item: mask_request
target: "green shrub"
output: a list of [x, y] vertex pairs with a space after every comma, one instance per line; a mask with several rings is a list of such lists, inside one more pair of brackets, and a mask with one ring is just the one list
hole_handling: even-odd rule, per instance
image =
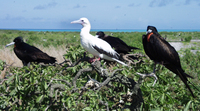
[[[50, 110], [63, 110], [64, 106], [71, 110], [102, 110], [106, 107], [98, 104], [97, 103], [101, 100], [107, 102], [109, 107], [116, 105], [115, 103], [106, 97], [116, 96], [114, 99], [119, 100], [121, 96], [127, 92], [127, 88], [118, 83], [109, 83], [108, 87], [104, 87], [97, 91], [90, 90], [82, 93], [82, 96], [78, 93], [72, 93], [71, 88], [67, 86], [65, 82], [71, 82], [80, 69], [92, 67], [88, 62], [82, 62], [76, 66], [65, 68], [70, 65], [68, 64], [52, 66], [33, 65], [29, 67], [18, 68], [14, 67], [10, 67], [7, 73], [11, 77], [7, 77], [5, 82], [0, 85], [0, 109], [3, 110], [17, 110], [44, 110], [47, 108]], [[144, 101], [143, 110], [200, 110], [200, 95], [199, 91], [190, 85], [193, 92], [196, 98], [193, 98], [179, 77], [167, 69], [163, 66], [158, 64], [156, 67], [156, 73], [158, 80], [154, 87], [152, 86], [154, 78], [146, 77], [141, 87]], [[28, 40], [27, 42], [31, 44], [35, 43], [35, 44], [47, 46], [52, 43], [54, 46], [66, 44], [68, 50], [64, 56], [67, 59], [71, 60], [73, 63], [80, 59], [85, 51], [80, 44], [80, 37], [79, 32], [47, 32], [45, 36], [43, 32], [30, 33], [27, 31], [14, 31], [10, 34], [0, 30], [0, 37], [5, 40], [7, 39], [9, 44], [15, 37], [19, 35], [19, 32], [24, 34], [23, 37]], [[198, 89], [200, 85], [199, 79], [200, 75], [200, 52], [193, 54], [189, 49], [179, 52], [184, 56], [180, 57], [182, 66], [186, 73], [194, 77], [194, 79], [189, 79], [189, 81], [195, 85]], [[103, 66], [109, 70], [124, 68], [121, 74], [137, 81], [140, 77], [135, 72], [145, 73], [149, 73], [153, 72], [154, 62], [143, 56], [141, 64], [132, 65], [133, 69], [128, 69], [118, 65], [111, 69], [106, 66]], [[143, 32], [133, 32], [129, 33], [119, 32], [113, 32], [115, 37], [119, 37], [128, 44], [143, 49], [142, 42], [142, 38]], [[105, 78], [101, 78], [95, 71], [91, 72], [84, 72], [77, 81], [77, 89], [81, 88], [88, 81], [88, 75], [101, 83]], [[174, 40], [178, 40], [182, 37], [173, 37], [179, 34], [176, 32], [163, 32], [168, 38], [172, 38]], [[181, 36], [188, 36], [190, 34], [198, 39], [200, 34], [199, 32], [189, 33], [181, 33]], [[0, 61], [0, 71], [4, 69], [5, 62]], [[112, 88], [118, 86], [122, 87], [119, 92]], [[143, 50], [137, 52], [144, 54]], [[104, 32], [109, 36], [110, 32]], [[45, 42], [41, 41], [44, 39], [48, 40]], [[62, 79], [63, 81], [58, 81]], [[3, 43], [3, 40], [0, 42]]]
[[192, 38], [192, 36], [189, 36], [185, 38], [185, 42], [190, 42]]

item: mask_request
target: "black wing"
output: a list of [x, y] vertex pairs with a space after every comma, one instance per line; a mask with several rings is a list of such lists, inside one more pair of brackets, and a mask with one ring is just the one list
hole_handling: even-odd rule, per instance
[[148, 37], [144, 37], [146, 40], [143, 40], [143, 43], [145, 51], [149, 57], [153, 60], [157, 61], [158, 62], [170, 63], [175, 65], [176, 66], [181, 67], [180, 63], [180, 59], [178, 54], [174, 48], [175, 47], [173, 47], [164, 39], [160, 36], [158, 35], [153, 34], [150, 36], [150, 40], [149, 43], [146, 38]]
[[15, 53], [18, 57], [18, 58], [27, 62], [38, 62], [51, 63], [55, 63], [56, 61], [54, 57], [50, 57], [50, 56], [43, 52], [39, 49], [33, 46], [29, 46], [31, 45], [25, 43], [21, 43], [20, 45], [14, 48]]
[[117, 59], [119, 59], [119, 54], [117, 52], [113, 53], [106, 52], [106, 51], [96, 46], [91, 46], [101, 54], [104, 54], [110, 57]]
[[116, 52], [121, 53], [128, 53], [130, 50], [128, 45], [120, 39], [116, 37], [106, 36], [108, 37], [104, 37], [103, 40], [104, 40], [110, 44], [112, 48], [113, 47], [114, 48]]
[[150, 58], [156, 62], [160, 62], [161, 63], [167, 68], [171, 71], [178, 75], [184, 83], [191, 93], [194, 98], [194, 95], [191, 89], [187, 83], [188, 79], [186, 78], [189, 77], [193, 78], [185, 73], [181, 67], [180, 60], [178, 54], [174, 48], [175, 47], [173, 47], [159, 35], [154, 34], [150, 36], [150, 39], [148, 43], [147, 38], [147, 36], [145, 35], [143, 35], [143, 43], [144, 49], [146, 53]]

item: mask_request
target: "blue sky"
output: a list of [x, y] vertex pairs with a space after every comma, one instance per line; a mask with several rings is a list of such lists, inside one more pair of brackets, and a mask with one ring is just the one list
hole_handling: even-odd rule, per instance
[[76, 20], [82, 17], [87, 17], [91, 23], [93, 29], [146, 29], [147, 25], [153, 25], [160, 29], [200, 29], [200, 0], [69, 0], [30, 0], [0, 0], [0, 29], [79, 29], [82, 27], [77, 24], [70, 24], [71, 21]]

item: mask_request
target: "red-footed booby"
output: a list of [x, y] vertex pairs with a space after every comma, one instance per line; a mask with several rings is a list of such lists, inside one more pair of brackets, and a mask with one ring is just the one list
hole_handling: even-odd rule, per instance
[[[99, 57], [106, 60], [111, 61], [115, 61], [123, 65], [127, 66], [128, 65], [123, 62], [119, 60], [120, 55], [114, 50], [112, 48], [107, 42], [92, 35], [90, 33], [91, 26], [89, 20], [86, 18], [81, 18], [78, 20], [70, 22], [73, 23], [78, 23], [82, 25], [84, 27], [81, 30], [80, 34], [81, 42], [81, 43], [83, 47], [84, 48], [90, 53], [96, 57]], [[95, 59], [91, 60], [91, 62], [95, 61], [93, 60]]]

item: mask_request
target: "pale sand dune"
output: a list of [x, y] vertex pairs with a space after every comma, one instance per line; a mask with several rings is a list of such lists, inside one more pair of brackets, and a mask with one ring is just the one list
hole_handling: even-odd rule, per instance
[[183, 44], [185, 43], [179, 42], [169, 42], [176, 50], [177, 51], [181, 50], [183, 48], [187, 49], [185, 48], [190, 48], [195, 45], [192, 44], [186, 45]]
[[[14, 63], [13, 66], [22, 67], [23, 65], [21, 61], [21, 60], [18, 59], [13, 50], [13, 46], [12, 46], [5, 48], [5, 47], [1, 49], [0, 50], [0, 60], [2, 60], [6, 62], [6, 63], [10, 65], [10, 64]], [[66, 51], [67, 49], [65, 47], [65, 45], [61, 46], [59, 46], [56, 48], [52, 46], [51, 46], [47, 48], [42, 47], [44, 46], [36, 45], [37, 44], [33, 45], [49, 55], [56, 58], [58, 64], [59, 63], [60, 63], [64, 61], [63, 56], [65, 53], [66, 55]]]

